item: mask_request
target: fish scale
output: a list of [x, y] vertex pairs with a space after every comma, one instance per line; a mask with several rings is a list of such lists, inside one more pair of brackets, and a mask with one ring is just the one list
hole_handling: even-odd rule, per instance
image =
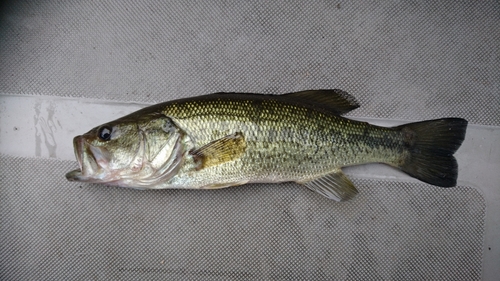
[[384, 163], [395, 167], [420, 180], [442, 187], [450, 187], [456, 184], [458, 165], [453, 155], [460, 146], [465, 136], [467, 121], [460, 118], [445, 118], [412, 123], [390, 128], [376, 126], [368, 123], [348, 119], [340, 116], [360, 106], [353, 97], [341, 90], [312, 90], [280, 95], [271, 95], [236, 93], [219, 93], [166, 102], [148, 107], [97, 127], [82, 135], [74, 138], [75, 153], [81, 168], [65, 175], [70, 180], [101, 183], [143, 189], [179, 188], [192, 189], [215, 189], [239, 185], [251, 182], [274, 182], [295, 181], [330, 199], [341, 201], [351, 199], [358, 191], [342, 171], [342, 167], [374, 162]]
[[[219, 183], [228, 183], [243, 182], [251, 178], [251, 182], [303, 181], [327, 174], [341, 166], [370, 162], [394, 162], [401, 154], [401, 148], [385, 146], [382, 135], [389, 135], [392, 143], [399, 141], [402, 147], [401, 135], [393, 130], [347, 119], [285, 101], [267, 100], [257, 100], [252, 102], [231, 97], [228, 93], [228, 96], [203, 102], [195, 101], [183, 101], [167, 104], [162, 112], [173, 119], [195, 141], [193, 146], [198, 147], [223, 137], [231, 133], [241, 131], [245, 136], [248, 146], [244, 155], [235, 161], [195, 172], [189, 167], [181, 169], [180, 173], [171, 180], [171, 184], [182, 186], [190, 186], [194, 183], [203, 186], [209, 186], [216, 176]], [[380, 146], [376, 147], [365, 141], [379, 139]]]

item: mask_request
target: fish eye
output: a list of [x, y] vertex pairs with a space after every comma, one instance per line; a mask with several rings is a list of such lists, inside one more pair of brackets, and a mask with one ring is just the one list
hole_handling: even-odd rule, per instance
[[100, 128], [98, 132], [98, 135], [101, 140], [106, 141], [110, 140], [111, 138], [111, 133], [112, 131], [110, 127], [105, 126], [101, 128]]

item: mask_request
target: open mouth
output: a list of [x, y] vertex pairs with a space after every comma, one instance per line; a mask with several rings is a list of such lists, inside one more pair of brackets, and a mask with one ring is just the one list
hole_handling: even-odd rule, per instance
[[73, 141], [75, 156], [78, 162], [80, 169], [81, 172], [83, 168], [83, 166], [82, 159], [84, 147], [84, 142], [83, 138], [80, 137], [82, 136], [78, 136], [74, 138]]
[[85, 140], [82, 136], [78, 136], [73, 139], [74, 150], [76, 158], [78, 162], [80, 169], [74, 170], [66, 174], [66, 178], [70, 181], [90, 181], [93, 179], [88, 175], [92, 175], [98, 168], [98, 166], [92, 154], [85, 145]]

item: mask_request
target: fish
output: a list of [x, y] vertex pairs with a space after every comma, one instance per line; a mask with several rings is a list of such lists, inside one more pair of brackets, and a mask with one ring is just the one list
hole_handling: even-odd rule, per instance
[[352, 198], [359, 192], [342, 170], [343, 167], [372, 163], [383, 163], [400, 170], [412, 177], [429, 184], [441, 187], [454, 187], [457, 181], [458, 165], [454, 155], [464, 140], [468, 122], [461, 118], [445, 118], [415, 122], [393, 127], [381, 127], [342, 116], [360, 106], [356, 99], [345, 91], [337, 89], [308, 90], [278, 95], [243, 93], [217, 93], [169, 101], [146, 107], [128, 115], [94, 128], [88, 132], [73, 139], [74, 152], [80, 168], [67, 173], [66, 178], [70, 181], [93, 183], [147, 190], [152, 189], [219, 189], [251, 183], [268, 183], [295, 182], [332, 200], [344, 201]]

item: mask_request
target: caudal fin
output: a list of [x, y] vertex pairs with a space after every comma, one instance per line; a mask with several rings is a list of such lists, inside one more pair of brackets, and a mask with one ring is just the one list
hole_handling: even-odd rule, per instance
[[443, 187], [451, 187], [456, 185], [458, 170], [458, 163], [453, 155], [461, 145], [464, 139], [468, 122], [464, 119], [458, 118], [444, 118], [407, 124], [397, 127], [401, 130], [405, 145], [409, 151], [400, 166], [400, 169], [413, 177], [430, 184]]

